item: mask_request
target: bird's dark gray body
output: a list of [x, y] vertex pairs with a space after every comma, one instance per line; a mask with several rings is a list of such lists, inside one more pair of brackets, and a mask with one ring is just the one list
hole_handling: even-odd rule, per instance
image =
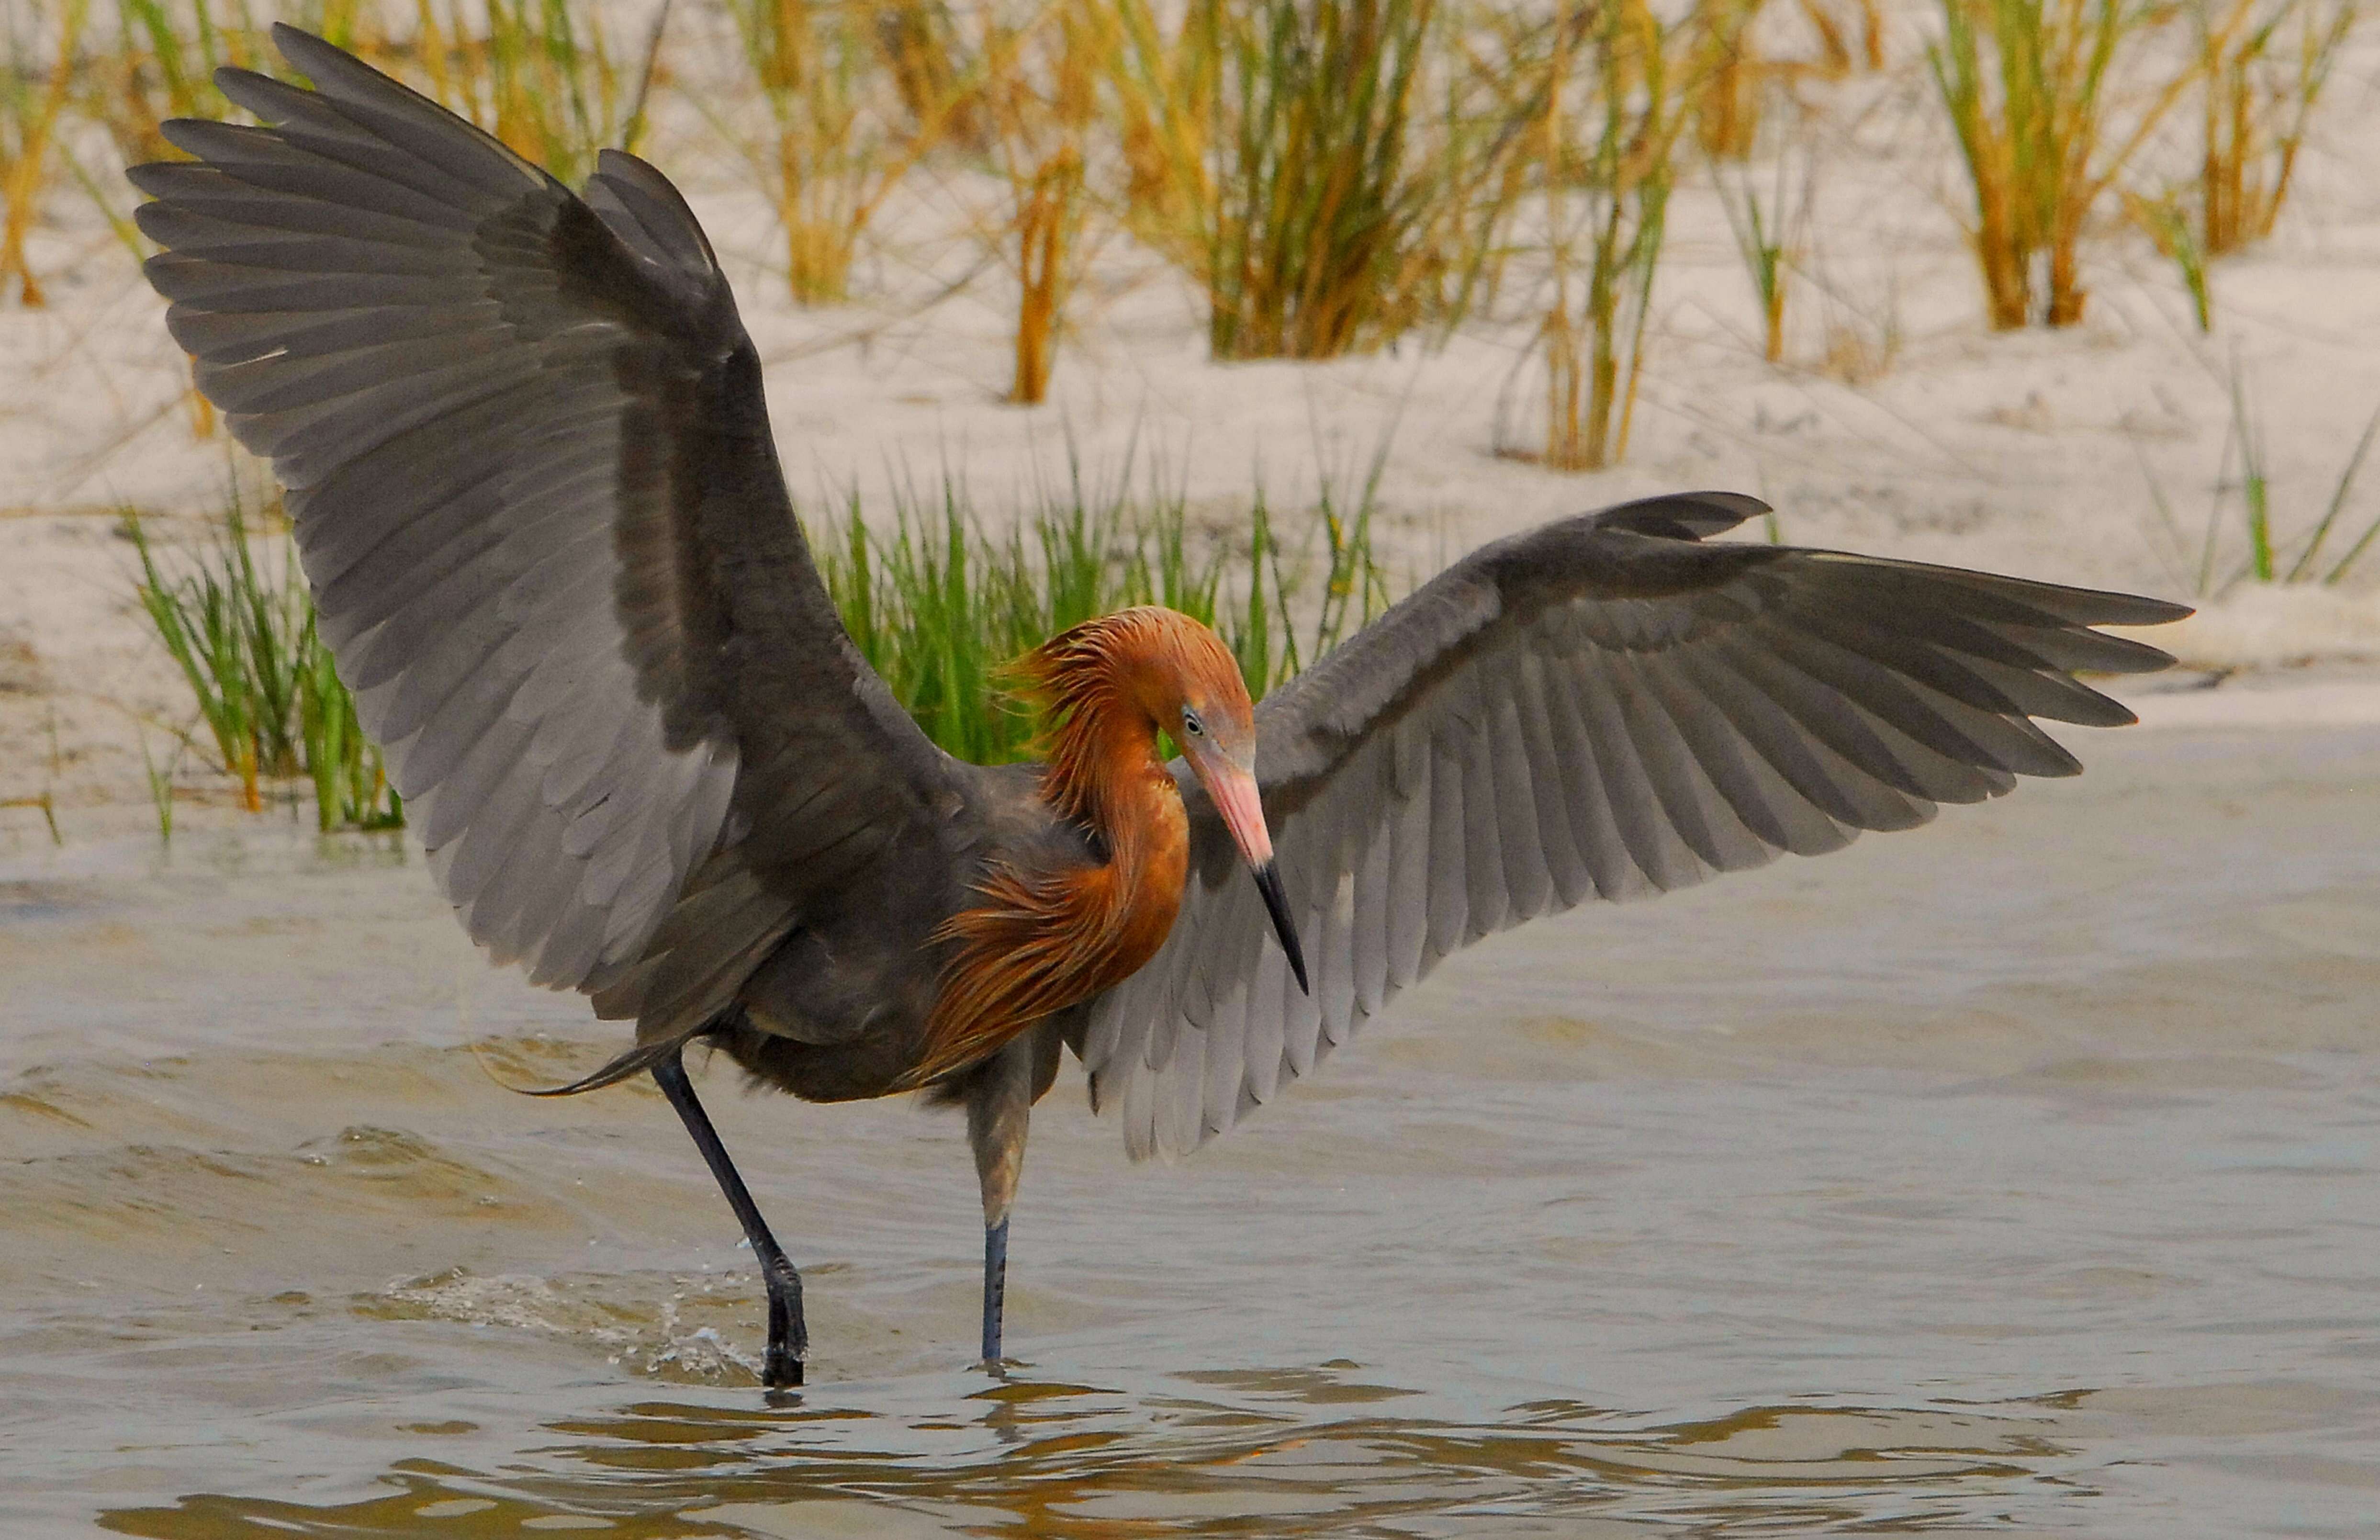
[[[636, 1025], [637, 1046], [613, 1070], [659, 1075], [759, 1244], [766, 1235], [676, 1066], [681, 1044], [707, 1034], [753, 1074], [814, 1101], [880, 1096], [917, 1062], [950, 954], [934, 938], [999, 862], [1037, 873], [1085, 868], [1108, 853], [1041, 800], [1036, 769], [965, 766], [932, 746], [851, 645], [795, 523], [768, 422], [759, 362], [700, 227], [667, 179], [638, 159], [608, 151], [582, 195], [316, 38], [275, 31], [314, 91], [228, 69], [220, 85], [267, 126], [166, 125], [195, 162], [134, 168], [169, 323], [235, 433], [280, 475], [326, 637], [463, 924], [492, 952]], [[2160, 623], [2187, 612], [2155, 600], [1828, 552], [1706, 542], [1763, 507], [1744, 496], [1694, 492], [1577, 516], [1482, 547], [1256, 709], [1256, 770], [1289, 914], [1314, 963], [1310, 993], [1294, 976], [1212, 802], [1176, 763], [1189, 825], [1189, 879], [1162, 950], [1135, 975], [951, 1074], [941, 1089], [965, 1104], [1000, 1248], [1028, 1108], [1072, 1045], [1135, 1155], [1195, 1148], [1300, 1076], [1447, 954], [1494, 930], [1594, 898], [1638, 897], [1847, 841], [2080, 767], [2032, 719], [2108, 724], [2131, 716], [2074, 674], [2163, 667], [2165, 654], [2091, 627]], [[996, 1348], [996, 1270], [988, 1265], [987, 1350]]]
[[[743, 986], [714, 1037], [735, 1061], [759, 1078], [810, 1101], [836, 1101], [880, 1097], [919, 1061], [950, 948], [932, 937], [955, 910], [980, 900], [973, 885], [994, 862], [1019, 870], [1056, 873], [1091, 865], [1103, 858], [1094, 840], [1079, 826], [1054, 817], [1039, 795], [1041, 766], [1014, 765], [976, 770], [966, 808], [952, 825], [973, 866], [951, 863], [967, 879], [954, 884], [946, 874], [876, 914], [852, 907], [822, 923], [805, 923], [785, 939]], [[1047, 1091], [1057, 1064], [1054, 1030], [1038, 1034], [1033, 1100]], [[979, 1077], [969, 1075], [954, 1088], [962, 1098]]]

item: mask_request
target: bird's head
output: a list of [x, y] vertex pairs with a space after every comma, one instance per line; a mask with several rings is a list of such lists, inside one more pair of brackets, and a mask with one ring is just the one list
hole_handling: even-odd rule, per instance
[[1123, 709], [1145, 716], [1149, 726], [1171, 736], [1214, 805], [1262, 895], [1288, 961], [1302, 990], [1309, 987], [1302, 951], [1281, 882], [1256, 773], [1257, 733], [1251, 698], [1235, 657], [1209, 627], [1172, 609], [1146, 606], [1116, 612], [1066, 631], [1027, 658], [1026, 667], [1061, 719], [1078, 719]]

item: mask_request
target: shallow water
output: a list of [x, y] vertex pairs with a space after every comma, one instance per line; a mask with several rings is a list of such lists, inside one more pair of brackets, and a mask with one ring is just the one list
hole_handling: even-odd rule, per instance
[[2092, 772], [1900, 834], [1660, 901], [1535, 925], [1458, 959], [1310, 1082], [1190, 1162], [1135, 1170], [1069, 1078], [1038, 1115], [1014, 1242], [1008, 1379], [970, 1372], [980, 1232], [957, 1122], [899, 1103], [827, 1110], [739, 1095], [723, 1065], [702, 1078], [724, 1134], [810, 1281], [813, 1387], [772, 1403], [754, 1387], [761, 1299], [731, 1219], [659, 1096], [642, 1085], [553, 1104], [506, 1093], [594, 1062], [613, 1043], [575, 999], [535, 992], [474, 960], [409, 853], [277, 827], [81, 844], [0, 862], [0, 1533], [157, 1535], [1047, 1535], [2371, 1534], [2380, 1497], [2380, 729], [2073, 734]]

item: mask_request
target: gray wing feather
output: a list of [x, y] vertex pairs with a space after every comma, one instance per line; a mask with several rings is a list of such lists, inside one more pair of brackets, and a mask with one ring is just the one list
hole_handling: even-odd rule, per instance
[[2080, 767], [2032, 718], [2110, 726], [2132, 720], [2123, 707], [2072, 677], [2072, 671], [2140, 672], [2171, 661], [2157, 649], [2089, 627], [2161, 623], [2188, 612], [2159, 601], [1826, 552], [1699, 543], [1763, 507], [1731, 493], [1655, 499], [1557, 523], [1474, 552], [1258, 708], [1258, 769], [1281, 872], [1314, 973], [1313, 996], [1298, 991], [1213, 807], [1177, 766], [1193, 822], [1193, 870], [1174, 932], [1148, 967], [1092, 1003], [1078, 1034], [1097, 1107], [1120, 1112], [1131, 1154], [1186, 1153], [1276, 1096], [1447, 955], [1487, 934], [1592, 898], [1633, 899], [1766, 864], [1780, 854], [1823, 855], [1864, 831], [1924, 823], [1939, 805], [2002, 794], [2022, 776], [2071, 775]]
[[[237, 69], [219, 72], [221, 89], [264, 127], [176, 121], [165, 132], [199, 162], [134, 167], [142, 228], [165, 249], [147, 269], [206, 392], [242, 443], [274, 463], [327, 639], [431, 853], [432, 869], [473, 938], [541, 983], [594, 992], [603, 1014], [638, 1016], [644, 1039], [698, 1027], [811, 903], [847, 897], [861, 863], [816, 859], [821, 852], [929, 854], [932, 817], [954, 791], [949, 769], [851, 649], [801, 542], [767, 434], [756, 360], [701, 229], [667, 179], [635, 158], [606, 151], [582, 200], [489, 137], [318, 40], [282, 27], [275, 41], [314, 91]], [[738, 830], [773, 829], [780, 860], [729, 849]], [[896, 860], [883, 880], [915, 877]]]

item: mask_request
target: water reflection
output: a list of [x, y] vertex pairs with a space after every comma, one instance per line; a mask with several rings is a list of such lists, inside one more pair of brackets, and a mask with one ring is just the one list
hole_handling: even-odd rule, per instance
[[395, 1461], [372, 1498], [323, 1504], [209, 1494], [103, 1514], [106, 1529], [166, 1540], [276, 1534], [489, 1536], [577, 1529], [632, 1537], [1001, 1534], [1072, 1536], [1549, 1534], [1609, 1535], [1760, 1533], [1857, 1524], [1864, 1533], [1908, 1533], [2069, 1501], [2054, 1419], [2077, 1395], [1991, 1407], [1756, 1406], [1694, 1421], [1658, 1423], [1568, 1401], [1527, 1402], [1482, 1425], [1361, 1412], [1423, 1393], [1366, 1380], [1354, 1364], [1187, 1374], [1144, 1392], [1022, 1377], [968, 1393], [955, 1378], [880, 1386], [874, 1410], [860, 1397], [643, 1401], [551, 1422], [511, 1458], [479, 1466], [425, 1456]]

